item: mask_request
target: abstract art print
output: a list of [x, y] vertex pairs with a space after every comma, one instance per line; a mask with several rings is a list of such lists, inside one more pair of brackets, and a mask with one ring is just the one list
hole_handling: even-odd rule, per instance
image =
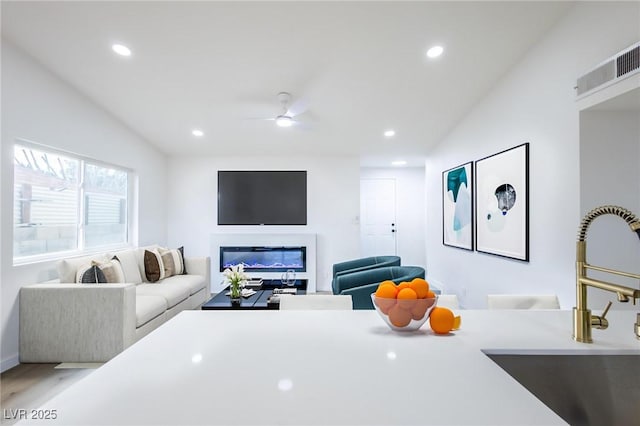
[[443, 188], [443, 244], [469, 250], [473, 250], [473, 163], [470, 162], [443, 172], [442, 180]]
[[526, 143], [479, 160], [475, 162], [476, 180], [476, 251], [482, 252], [525, 261], [529, 261], [529, 216], [528, 211], [529, 197], [528, 193], [529, 155], [529, 144]]

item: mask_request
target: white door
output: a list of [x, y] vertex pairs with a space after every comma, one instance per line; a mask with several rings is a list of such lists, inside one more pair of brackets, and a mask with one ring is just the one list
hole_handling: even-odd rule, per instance
[[362, 179], [360, 187], [361, 208], [360, 213], [360, 228], [361, 252], [363, 257], [373, 256], [396, 255], [396, 184], [395, 179]]

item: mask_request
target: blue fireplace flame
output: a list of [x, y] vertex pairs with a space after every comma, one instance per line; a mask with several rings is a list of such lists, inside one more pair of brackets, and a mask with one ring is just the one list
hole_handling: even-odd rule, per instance
[[262, 246], [258, 247], [254, 246], [246, 247], [230, 246], [232, 247], [220, 247], [220, 270], [221, 272], [228, 268], [242, 263], [246, 272], [283, 272], [289, 270], [293, 270], [299, 272], [306, 272], [306, 247], [274, 247]]

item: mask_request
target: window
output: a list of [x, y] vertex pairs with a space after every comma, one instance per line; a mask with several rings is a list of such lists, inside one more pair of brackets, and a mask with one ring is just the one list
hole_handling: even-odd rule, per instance
[[71, 251], [80, 251], [115, 245], [122, 245], [128, 243], [128, 204], [129, 172], [124, 169], [68, 154], [64, 154], [34, 145], [16, 144], [14, 148], [14, 221], [13, 252], [14, 260], [19, 262], [33, 256], [39, 256]]

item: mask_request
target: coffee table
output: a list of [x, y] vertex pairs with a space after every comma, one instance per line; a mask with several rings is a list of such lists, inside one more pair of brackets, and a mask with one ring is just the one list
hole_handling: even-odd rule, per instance
[[269, 299], [272, 294], [274, 289], [279, 288], [295, 288], [298, 294], [305, 294], [308, 280], [304, 279], [300, 279], [295, 281], [293, 286], [282, 285], [281, 280], [263, 280], [262, 286], [256, 290], [255, 294], [247, 298], [241, 298], [239, 305], [232, 305], [230, 296], [226, 295], [229, 289], [228, 287], [221, 292], [212, 297], [209, 301], [202, 305], [202, 310], [229, 310], [233, 309], [246, 310], [256, 310], [279, 309], [279, 303], [269, 303]]

